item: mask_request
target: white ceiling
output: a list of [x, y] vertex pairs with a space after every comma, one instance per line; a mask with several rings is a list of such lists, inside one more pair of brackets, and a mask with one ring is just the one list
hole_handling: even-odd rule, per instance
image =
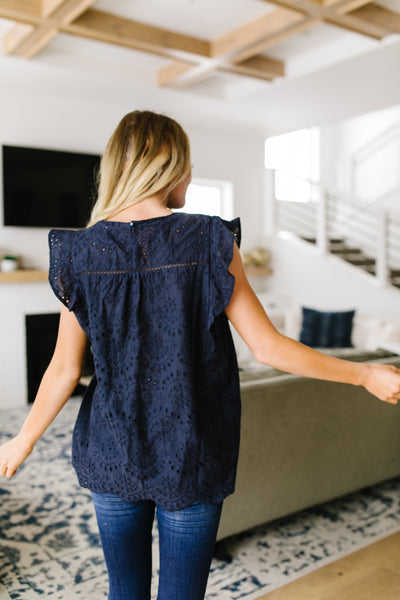
[[94, 3], [93, 8], [155, 26], [197, 37], [210, 40], [236, 28], [265, 14], [276, 7], [261, 0], [119, 0], [115, 2], [111, 0], [98, 0]]
[[[34, 76], [40, 78], [47, 68], [54, 78], [85, 77], [109, 88], [141, 87], [148, 92], [153, 91], [157, 98], [178, 97], [194, 103], [208, 102], [208, 111], [211, 106], [219, 107], [217, 113], [234, 119], [243, 113], [245, 122], [261, 118], [265, 111], [265, 103], [274, 97], [280, 98], [285, 89], [292, 89], [296, 82], [302, 87], [306, 82], [312, 94], [313, 81], [321, 80], [322, 74], [330, 72], [340, 79], [340, 69], [347, 71], [352, 62], [358, 68], [374, 55], [383, 55], [389, 46], [397, 49], [400, 65], [400, 35], [392, 35], [380, 41], [327, 24], [321, 24], [271, 47], [263, 54], [285, 61], [286, 72], [285, 77], [267, 82], [220, 72], [184, 90], [160, 90], [157, 85], [157, 76], [159, 69], [168, 64], [169, 59], [141, 52], [62, 34], [58, 35], [30, 61], [6, 56], [0, 57], [0, 83], [12, 81], [12, 71], [20, 78]], [[208, 40], [214, 39], [273, 10], [276, 6], [261, 0], [164, 0], [97, 0], [91, 7], [145, 23]], [[400, 12], [400, 0], [379, 0], [379, 4]], [[0, 36], [14, 24], [0, 19]], [[272, 113], [263, 120], [262, 126], [268, 128], [273, 126]], [[251, 106], [253, 115], [247, 115], [247, 106]], [[288, 107], [296, 98], [288, 97]]]

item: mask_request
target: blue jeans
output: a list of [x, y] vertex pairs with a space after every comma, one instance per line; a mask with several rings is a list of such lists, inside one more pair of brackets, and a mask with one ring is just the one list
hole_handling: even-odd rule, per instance
[[100, 494], [92, 492], [98, 525], [109, 578], [109, 600], [150, 600], [152, 565], [152, 527], [156, 507], [159, 535], [160, 566], [159, 579], [158, 600], [203, 600], [205, 592], [223, 503], [213, 504], [195, 503], [187, 508], [176, 511], [168, 511], [156, 506], [153, 501], [146, 500], [129, 503], [112, 494]]

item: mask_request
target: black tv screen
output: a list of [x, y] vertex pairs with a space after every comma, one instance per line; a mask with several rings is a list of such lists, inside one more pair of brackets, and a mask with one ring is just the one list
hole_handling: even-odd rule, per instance
[[3, 167], [3, 196], [4, 226], [59, 228], [79, 228], [86, 227], [95, 198], [96, 189], [95, 184], [97, 171], [100, 160], [100, 155], [86, 154], [2, 145]]

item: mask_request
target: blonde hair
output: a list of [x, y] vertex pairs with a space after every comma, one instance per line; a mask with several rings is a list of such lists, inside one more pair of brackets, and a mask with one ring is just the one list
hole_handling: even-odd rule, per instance
[[87, 228], [101, 220], [109, 218], [125, 208], [161, 191], [165, 196], [187, 177], [191, 169], [189, 140], [182, 128], [176, 121], [168, 117], [148, 111], [135, 111], [125, 115], [110, 138], [101, 160], [98, 178], [98, 192]]

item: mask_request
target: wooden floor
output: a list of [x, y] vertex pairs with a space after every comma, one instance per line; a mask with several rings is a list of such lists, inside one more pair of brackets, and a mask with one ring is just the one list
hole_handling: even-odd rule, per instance
[[397, 533], [332, 563], [266, 595], [262, 596], [259, 600], [400, 600], [400, 533]]

